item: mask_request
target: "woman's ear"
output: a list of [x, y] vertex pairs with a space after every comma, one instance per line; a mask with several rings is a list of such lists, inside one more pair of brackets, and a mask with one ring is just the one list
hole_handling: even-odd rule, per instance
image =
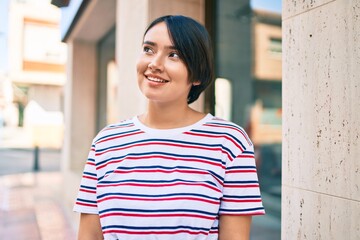
[[194, 86], [197, 86], [201, 84], [201, 82], [199, 81], [195, 81], [191, 84]]

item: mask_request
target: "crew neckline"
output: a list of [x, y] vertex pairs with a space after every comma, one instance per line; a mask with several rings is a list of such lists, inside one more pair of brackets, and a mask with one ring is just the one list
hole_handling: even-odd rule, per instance
[[132, 120], [133, 120], [134, 125], [144, 132], [152, 135], [161, 136], [170, 136], [180, 134], [189, 131], [202, 125], [213, 117], [210, 113], [207, 113], [203, 118], [193, 124], [186, 126], [178, 128], [162, 129], [158, 129], [149, 127], [145, 125], [139, 120], [138, 116], [134, 116]]

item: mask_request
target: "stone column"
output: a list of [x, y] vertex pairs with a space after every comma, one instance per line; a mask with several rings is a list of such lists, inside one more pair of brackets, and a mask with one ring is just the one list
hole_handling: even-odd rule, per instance
[[62, 155], [62, 170], [64, 178], [64, 186], [69, 186], [64, 189], [64, 198], [68, 209], [72, 209], [74, 202], [74, 198], [77, 194], [84, 165], [87, 159], [87, 155], [90, 149], [92, 140], [95, 135], [96, 113], [95, 102], [96, 104], [96, 44], [92, 43], [74, 40], [68, 43], [68, 55], [67, 72], [68, 76], [65, 86], [65, 92], [66, 94], [64, 107], [65, 125], [64, 145]]
[[353, 0], [291, 1], [283, 1], [283, 127], [282, 226], [282, 239], [347, 239], [351, 240], [360, 239], [360, 79], [360, 0]]

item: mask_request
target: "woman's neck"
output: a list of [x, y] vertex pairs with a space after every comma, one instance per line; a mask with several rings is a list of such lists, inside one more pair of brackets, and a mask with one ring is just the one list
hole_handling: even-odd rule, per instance
[[164, 105], [149, 103], [148, 106], [148, 111], [139, 117], [141, 122], [149, 127], [153, 128], [162, 129], [167, 129], [184, 127], [195, 123], [204, 117], [206, 115], [203, 113], [201, 113], [194, 110], [187, 105], [178, 106], [168, 105]]

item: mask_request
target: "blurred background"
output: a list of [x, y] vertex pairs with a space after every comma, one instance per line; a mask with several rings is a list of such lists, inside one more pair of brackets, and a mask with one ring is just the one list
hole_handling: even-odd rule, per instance
[[188, 0], [142, 0], [136, 1], [122, 0], [0, 0], [0, 239], [13, 239], [14, 234], [20, 239], [58, 239], [75, 239], [78, 216], [71, 212], [91, 141], [95, 134], [106, 125], [142, 112], [146, 105], [136, 86], [135, 63], [140, 47], [143, 31], [148, 23], [157, 16], [168, 14], [182, 14], [195, 18], [206, 26], [213, 40], [215, 55], [216, 81], [192, 107], [199, 110], [209, 112], [243, 126], [250, 136], [255, 146], [259, 179], [265, 208], [268, 215], [253, 218], [252, 239], [280, 239], [281, 207], [281, 151], [282, 135], [281, 131], [282, 107], [281, 90], [282, 62], [281, 0]]

